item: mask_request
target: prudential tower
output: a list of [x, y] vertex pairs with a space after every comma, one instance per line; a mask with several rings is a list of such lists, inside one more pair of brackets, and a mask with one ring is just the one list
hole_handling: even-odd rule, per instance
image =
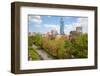
[[61, 16], [60, 23], [60, 34], [63, 35], [64, 35], [64, 22], [62, 17]]

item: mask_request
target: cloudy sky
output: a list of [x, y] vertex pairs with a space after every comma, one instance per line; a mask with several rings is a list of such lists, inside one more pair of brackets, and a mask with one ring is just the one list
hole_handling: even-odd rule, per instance
[[[53, 28], [53, 30], [57, 30], [59, 34], [60, 30], [60, 22], [61, 16], [43, 16], [29, 15], [28, 18], [28, 22], [29, 32], [38, 32], [43, 33], [50, 32]], [[86, 32], [88, 32], [87, 28], [88, 30], [88, 18], [86, 17], [79, 17], [65, 16], [67, 17], [63, 17], [64, 23], [64, 30], [65, 34], [69, 34], [69, 32], [75, 30], [76, 27], [78, 26], [82, 26], [82, 32], [88, 33]]]

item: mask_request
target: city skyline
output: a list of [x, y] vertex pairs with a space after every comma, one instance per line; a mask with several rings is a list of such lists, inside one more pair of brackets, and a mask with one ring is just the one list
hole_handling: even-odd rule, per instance
[[[64, 17], [60, 16], [43, 16], [29, 15], [28, 18], [28, 24], [29, 30], [28, 28], [29, 32], [33, 32], [42, 33], [43, 34], [47, 32], [51, 32], [51, 30], [57, 30], [58, 34], [61, 34], [61, 27], [62, 29], [64, 30], [62, 32], [65, 32], [63, 33], [69, 35], [70, 31], [72, 31], [76, 30], [77, 25], [78, 26], [81, 26], [82, 28], [82, 32], [85, 33], [83, 32], [88, 33], [88, 29], [87, 31], [88, 27], [88, 18], [86, 17], [79, 17], [65, 16]], [[62, 28], [61, 25], [61, 18], [63, 18], [63, 22], [62, 20], [63, 24], [63, 26]]]

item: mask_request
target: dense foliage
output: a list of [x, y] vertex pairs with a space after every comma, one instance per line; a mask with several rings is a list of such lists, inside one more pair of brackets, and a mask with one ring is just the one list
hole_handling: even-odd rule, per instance
[[34, 36], [29, 36], [28, 40], [29, 38], [29, 46], [33, 46], [31, 45], [34, 44], [38, 46], [42, 49], [44, 49], [44, 51], [48, 52], [50, 54], [55, 58], [59, 59], [63, 59], [76, 58], [87, 58], [88, 50], [88, 42], [87, 38], [88, 40], [87, 34], [82, 34], [76, 37], [72, 40], [69, 40], [62, 37], [58, 39], [50, 39], [46, 37], [42, 37], [41, 35], [37, 34]]
[[28, 60], [40, 60], [40, 58], [38, 54], [37, 54], [35, 49], [31, 47], [28, 47]]

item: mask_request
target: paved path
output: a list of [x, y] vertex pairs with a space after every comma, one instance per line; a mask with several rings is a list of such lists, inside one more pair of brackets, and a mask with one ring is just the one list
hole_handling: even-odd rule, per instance
[[53, 59], [48, 53], [43, 50], [38, 48], [37, 46], [33, 44], [32, 48], [33, 47], [35, 50], [36, 48], [36, 51], [40, 56], [43, 60], [52, 60]]

